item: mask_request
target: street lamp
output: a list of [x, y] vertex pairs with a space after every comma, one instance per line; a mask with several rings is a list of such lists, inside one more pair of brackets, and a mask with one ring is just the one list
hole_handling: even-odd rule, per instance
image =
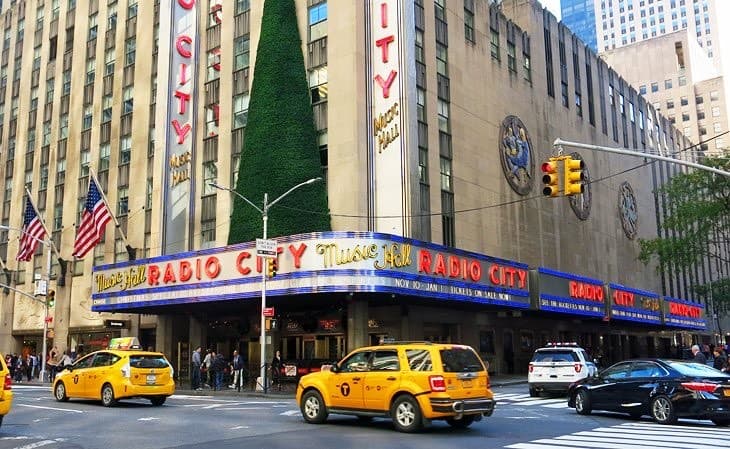
[[[264, 193], [263, 204], [262, 208], [259, 207], [240, 193], [232, 189], [221, 186], [215, 183], [209, 183], [209, 185], [217, 189], [227, 191], [235, 195], [256, 209], [262, 215], [263, 223], [263, 239], [267, 240], [267, 233], [268, 213], [269, 209], [285, 197], [295, 190], [303, 186], [311, 184], [321, 180], [321, 177], [316, 177], [303, 182], [294, 186], [278, 197], [270, 203], [268, 201], [268, 193]], [[266, 344], [265, 318], [263, 314], [266, 307], [266, 270], [262, 269], [261, 288], [261, 308], [260, 341], [260, 377], [263, 384], [263, 392], [267, 391], [267, 384], [265, 378], [266, 356], [265, 352]]]
[[5, 286], [13, 291], [36, 301], [41, 302], [44, 306], [43, 335], [41, 361], [41, 370], [39, 374], [42, 383], [45, 381], [45, 376], [47, 345], [48, 321], [49, 304], [48, 303], [48, 295], [50, 287], [51, 269], [51, 255], [52, 243], [50, 237], [46, 240], [41, 240], [30, 234], [23, 229], [0, 225], [0, 230], [12, 230], [20, 232], [40, 243], [47, 246], [48, 250], [46, 265], [46, 287], [45, 292], [46, 300], [42, 301], [32, 295], [9, 286]]

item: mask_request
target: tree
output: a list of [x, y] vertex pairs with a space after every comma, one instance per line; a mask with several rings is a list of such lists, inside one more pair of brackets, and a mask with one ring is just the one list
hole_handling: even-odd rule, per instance
[[[297, 184], [322, 175], [318, 144], [295, 9], [294, 0], [270, 0], [265, 2], [250, 99], [248, 117], [236, 186], [236, 191], [261, 207], [264, 193], [268, 193], [270, 202]], [[268, 233], [270, 237], [307, 232], [331, 230], [325, 182], [318, 182], [298, 189], [283, 199], [269, 211]], [[262, 236], [262, 215], [235, 195], [229, 231], [229, 244], [250, 241]]]
[[[707, 299], [711, 297], [717, 310], [730, 310], [730, 278], [727, 274], [730, 267], [730, 177], [719, 175], [703, 170], [695, 170], [691, 172], [676, 175], [659, 190], [658, 194], [664, 197], [666, 214], [660, 226], [666, 236], [652, 239], [639, 241], [641, 250], [639, 258], [646, 264], [655, 257], [659, 262], [659, 271], [673, 266], [679, 268], [689, 268], [706, 260], [712, 262], [711, 267], [723, 267], [724, 277], [715, 272], [716, 278], [711, 282], [695, 285], [695, 293]], [[704, 160], [703, 164], [730, 172], [730, 159], [723, 157], [709, 157]]]

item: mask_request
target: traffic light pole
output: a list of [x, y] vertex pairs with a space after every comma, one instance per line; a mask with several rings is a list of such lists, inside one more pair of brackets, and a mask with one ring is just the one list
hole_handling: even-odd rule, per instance
[[698, 169], [712, 172], [723, 176], [730, 177], [730, 172], [700, 164], [669, 157], [621, 148], [616, 148], [566, 141], [558, 138], [554, 141], [553, 146], [558, 147], [565, 146], [618, 154], [658, 160], [687, 166]]
[[[298, 188], [308, 185], [321, 180], [321, 177], [316, 177], [308, 180], [296, 185], [285, 192], [270, 203], [268, 201], [268, 193], [264, 193], [263, 208], [260, 208], [240, 193], [232, 189], [213, 183], [208, 184], [217, 189], [227, 191], [235, 195], [256, 209], [262, 215], [263, 225], [263, 239], [267, 240], [268, 210], [285, 197]], [[266, 322], [266, 318], [263, 311], [266, 307], [266, 295], [267, 275], [266, 268], [262, 266], [261, 289], [260, 333], [260, 378], [263, 385], [263, 392], [267, 393], [266, 370], [266, 330], [265, 326]]]

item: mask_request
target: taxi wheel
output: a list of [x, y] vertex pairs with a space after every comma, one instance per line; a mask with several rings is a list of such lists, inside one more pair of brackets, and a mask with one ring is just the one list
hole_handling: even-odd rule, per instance
[[592, 412], [591, 402], [590, 398], [588, 394], [585, 390], [580, 390], [575, 398], [575, 409], [578, 414], [584, 415], [588, 415]]
[[420, 430], [422, 423], [420, 407], [417, 401], [412, 396], [404, 395], [396, 399], [391, 408], [391, 413], [396, 429], [402, 432], [411, 433]]
[[158, 396], [150, 399], [153, 406], [160, 406], [164, 404], [166, 400], [166, 397], [164, 396]]
[[449, 425], [455, 428], [463, 429], [468, 427], [475, 421], [475, 417], [470, 415], [468, 416], [464, 416], [460, 419], [449, 418], [446, 420]]
[[660, 395], [653, 399], [650, 407], [651, 415], [658, 424], [672, 424], [676, 422], [677, 418], [675, 413], [674, 406], [670, 398], [664, 395]]
[[55, 399], [59, 402], [65, 402], [69, 399], [66, 393], [66, 391], [65, 386], [63, 382], [58, 382], [55, 387], [54, 391], [54, 395]]
[[303, 417], [306, 422], [314, 424], [321, 424], [327, 419], [328, 413], [326, 406], [319, 392], [315, 390], [310, 390], [303, 394], [300, 407]]
[[530, 387], [529, 390], [529, 396], [532, 397], [539, 397], [540, 395], [539, 391], [535, 388], [534, 387]]
[[105, 407], [109, 407], [113, 406], [116, 402], [113, 389], [110, 384], [105, 384], [102, 388], [101, 395], [101, 399], [102, 403]]

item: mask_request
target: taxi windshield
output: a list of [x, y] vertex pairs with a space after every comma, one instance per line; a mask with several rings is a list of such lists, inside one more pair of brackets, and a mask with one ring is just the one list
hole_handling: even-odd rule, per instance
[[129, 357], [130, 361], [130, 366], [134, 368], [165, 368], [169, 366], [167, 360], [161, 355], [132, 355]]

